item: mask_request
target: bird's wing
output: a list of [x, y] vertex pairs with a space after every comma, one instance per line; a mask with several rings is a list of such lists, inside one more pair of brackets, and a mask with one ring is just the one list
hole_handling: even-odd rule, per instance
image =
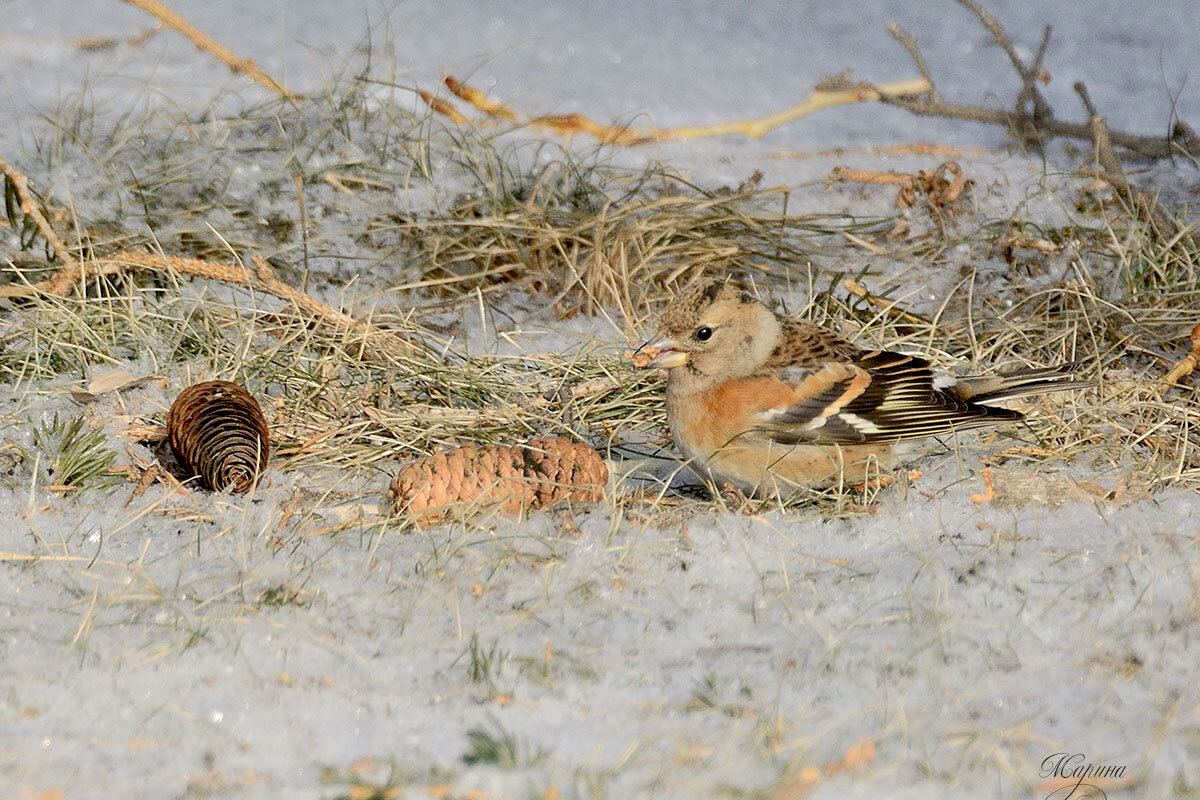
[[779, 370], [778, 377], [793, 389], [788, 404], [763, 410], [758, 416], [757, 431], [783, 443], [850, 444], [934, 436], [1023, 417], [1018, 411], [979, 405], [937, 389], [927, 360], [893, 352], [866, 351], [849, 361], [830, 361], [818, 367], [789, 366]]

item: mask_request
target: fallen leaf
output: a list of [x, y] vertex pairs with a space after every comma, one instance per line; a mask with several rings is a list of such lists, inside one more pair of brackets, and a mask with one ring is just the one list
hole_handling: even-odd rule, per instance
[[80, 404], [86, 404], [94, 401], [103, 395], [134, 387], [148, 381], [157, 379], [161, 380], [161, 376], [153, 375], [136, 376], [123, 369], [112, 369], [93, 372], [93, 377], [84, 388], [73, 387], [69, 390], [73, 399]]

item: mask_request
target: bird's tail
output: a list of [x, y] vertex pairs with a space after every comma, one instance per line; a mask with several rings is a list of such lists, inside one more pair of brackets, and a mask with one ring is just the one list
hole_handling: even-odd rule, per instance
[[1088, 363], [1083, 361], [1072, 361], [1053, 367], [1025, 369], [991, 376], [974, 376], [962, 378], [944, 390], [960, 399], [983, 405], [1001, 401], [1028, 397], [1047, 393], [1082, 388], [1093, 385], [1093, 380], [1076, 378], [1075, 375]]

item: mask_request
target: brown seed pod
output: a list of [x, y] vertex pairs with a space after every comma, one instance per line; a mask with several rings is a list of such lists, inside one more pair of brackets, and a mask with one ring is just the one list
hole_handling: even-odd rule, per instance
[[202, 486], [214, 491], [246, 492], [255, 484], [267, 463], [269, 451], [269, 436], [265, 417], [256, 399], [236, 383], [225, 381], [207, 381], [187, 387], [176, 398], [169, 411], [167, 421], [168, 441], [179, 462], [191, 473], [199, 476]]
[[567, 499], [584, 502], [601, 500], [609, 472], [600, 454], [588, 445], [550, 436], [511, 447], [469, 445], [420, 459], [401, 470], [391, 483], [388, 495], [394, 512], [411, 514], [417, 523], [430, 523], [467, 510], [496, 509], [513, 514]]

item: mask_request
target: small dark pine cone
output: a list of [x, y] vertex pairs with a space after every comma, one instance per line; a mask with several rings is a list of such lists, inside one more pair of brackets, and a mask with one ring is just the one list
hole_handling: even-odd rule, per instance
[[269, 449], [269, 436], [265, 417], [256, 399], [236, 383], [225, 381], [207, 381], [187, 387], [176, 398], [168, 412], [167, 425], [169, 443], [178, 460], [191, 474], [199, 476], [201, 484], [209, 490], [242, 493], [253, 487], [267, 464]]

